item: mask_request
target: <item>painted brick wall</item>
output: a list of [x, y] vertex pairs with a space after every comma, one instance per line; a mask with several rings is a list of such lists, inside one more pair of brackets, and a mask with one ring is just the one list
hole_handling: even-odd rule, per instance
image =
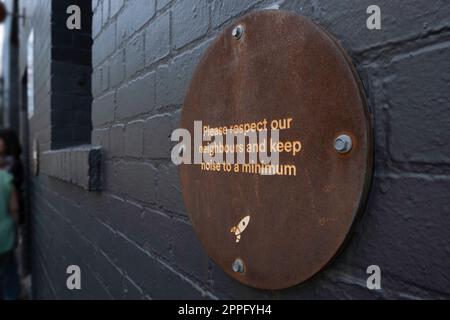
[[[94, 193], [45, 175], [33, 179], [34, 281], [37, 298], [271, 298], [441, 298], [450, 296], [449, 258], [450, 254], [450, 174], [450, 112], [450, 77], [450, 6], [443, 0], [406, 2], [397, 0], [377, 0], [382, 12], [382, 31], [366, 30], [366, 8], [374, 1], [360, 0], [339, 1], [299, 0], [272, 1], [259, 0], [93, 0], [93, 8], [92, 143], [104, 150], [103, 192]], [[260, 291], [243, 286], [226, 276], [206, 255], [196, 238], [183, 206], [176, 167], [171, 164], [169, 134], [177, 127], [184, 95], [192, 73], [205, 49], [222, 29], [235, 18], [255, 9], [266, 8], [274, 5], [309, 17], [330, 31], [350, 53], [363, 80], [374, 117], [376, 145], [374, 180], [367, 208], [349, 244], [333, 264], [318, 276], [301, 286], [281, 291]], [[49, 1], [39, 1], [33, 10], [36, 42], [42, 43], [37, 51], [36, 114], [31, 123], [31, 138], [38, 137], [43, 151], [49, 149], [49, 27]], [[366, 289], [366, 267], [372, 264], [381, 265], [383, 290], [374, 292]], [[82, 269], [82, 291], [66, 290], [66, 266], [77, 263]]]
[[[51, 23], [50, 19], [51, 5], [51, 1], [40, 1], [38, 2], [29, 0], [20, 3], [21, 6], [26, 6], [26, 12], [29, 17], [20, 27], [20, 74], [23, 75], [26, 71], [27, 58], [26, 53], [27, 42], [30, 31], [34, 29], [34, 44], [40, 44], [35, 46], [34, 55], [34, 100], [35, 108], [33, 117], [29, 124], [29, 131], [30, 139], [38, 139], [41, 150], [46, 150], [50, 148], [50, 129], [51, 123], [50, 119], [51, 105], [51, 39], [49, 36]], [[39, 288], [37, 295], [39, 297], [52, 297], [50, 281], [48, 277], [49, 273], [52, 268], [52, 262], [49, 258], [52, 252], [48, 249], [51, 243], [46, 243], [47, 235], [51, 232], [48, 227], [44, 222], [46, 215], [46, 210], [38, 207], [37, 202], [33, 201], [31, 210], [33, 214], [31, 218], [32, 238], [32, 273], [34, 289]], [[33, 200], [37, 199], [44, 181], [40, 179], [33, 179], [29, 189], [32, 193]]]

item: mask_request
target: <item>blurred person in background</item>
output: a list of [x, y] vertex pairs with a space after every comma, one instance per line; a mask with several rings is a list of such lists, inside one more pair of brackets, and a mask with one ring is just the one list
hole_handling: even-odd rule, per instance
[[0, 130], [0, 299], [9, 300], [15, 300], [19, 298], [21, 289], [16, 255], [14, 250], [18, 239], [17, 232], [20, 221], [20, 188], [23, 178], [23, 171], [20, 159], [20, 147], [16, 134], [11, 130]]

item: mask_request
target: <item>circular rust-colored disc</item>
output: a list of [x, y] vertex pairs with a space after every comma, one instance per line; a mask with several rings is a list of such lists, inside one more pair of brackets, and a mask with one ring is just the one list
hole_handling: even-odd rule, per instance
[[[347, 55], [332, 37], [317, 25], [306, 18], [282, 11], [270, 10], [251, 13], [243, 17], [227, 28], [209, 48], [197, 68], [188, 91], [182, 112], [181, 127], [190, 130], [194, 142], [194, 121], [201, 121], [212, 128], [267, 120], [292, 119], [290, 129], [280, 130], [280, 142], [299, 141], [302, 149], [296, 155], [280, 152], [280, 175], [263, 175], [256, 173], [206, 171], [198, 164], [184, 164], [180, 166], [181, 186], [186, 208], [200, 241], [213, 260], [231, 276], [241, 282], [256, 288], [277, 289], [289, 287], [304, 282], [325, 267], [341, 248], [366, 198], [372, 170], [372, 137], [369, 115], [357, 75]], [[334, 142], [339, 135], [348, 135], [352, 140], [352, 149], [346, 154], [336, 152]], [[238, 25], [243, 27], [243, 35], [235, 30]]]

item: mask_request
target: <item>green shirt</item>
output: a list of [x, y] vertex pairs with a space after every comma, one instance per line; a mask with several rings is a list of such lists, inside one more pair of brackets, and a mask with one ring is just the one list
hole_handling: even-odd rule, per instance
[[6, 253], [12, 249], [14, 245], [15, 239], [15, 226], [9, 209], [10, 207], [10, 201], [12, 189], [12, 184], [13, 176], [5, 170], [0, 170], [0, 254]]

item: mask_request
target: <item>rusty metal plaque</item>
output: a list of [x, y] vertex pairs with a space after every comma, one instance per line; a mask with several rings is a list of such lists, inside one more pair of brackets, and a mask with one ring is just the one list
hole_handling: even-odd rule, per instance
[[[205, 54], [197, 68], [187, 93], [182, 111], [181, 128], [187, 129], [192, 135], [192, 154], [205, 152], [195, 146], [194, 121], [201, 121], [202, 133], [206, 135], [229, 130], [249, 130], [278, 129], [280, 144], [273, 149], [279, 151], [279, 165], [267, 175], [257, 163], [238, 165], [180, 164], [181, 187], [186, 208], [199, 239], [211, 258], [232, 277], [249, 286], [264, 289], [281, 289], [301, 283], [315, 275], [327, 265], [343, 246], [359, 213], [364, 206], [372, 172], [372, 134], [369, 114], [360, 82], [349, 58], [337, 42], [319, 26], [304, 17], [277, 10], [268, 10], [251, 13], [239, 19], [221, 33]], [[211, 142], [200, 142], [203, 147]]]

